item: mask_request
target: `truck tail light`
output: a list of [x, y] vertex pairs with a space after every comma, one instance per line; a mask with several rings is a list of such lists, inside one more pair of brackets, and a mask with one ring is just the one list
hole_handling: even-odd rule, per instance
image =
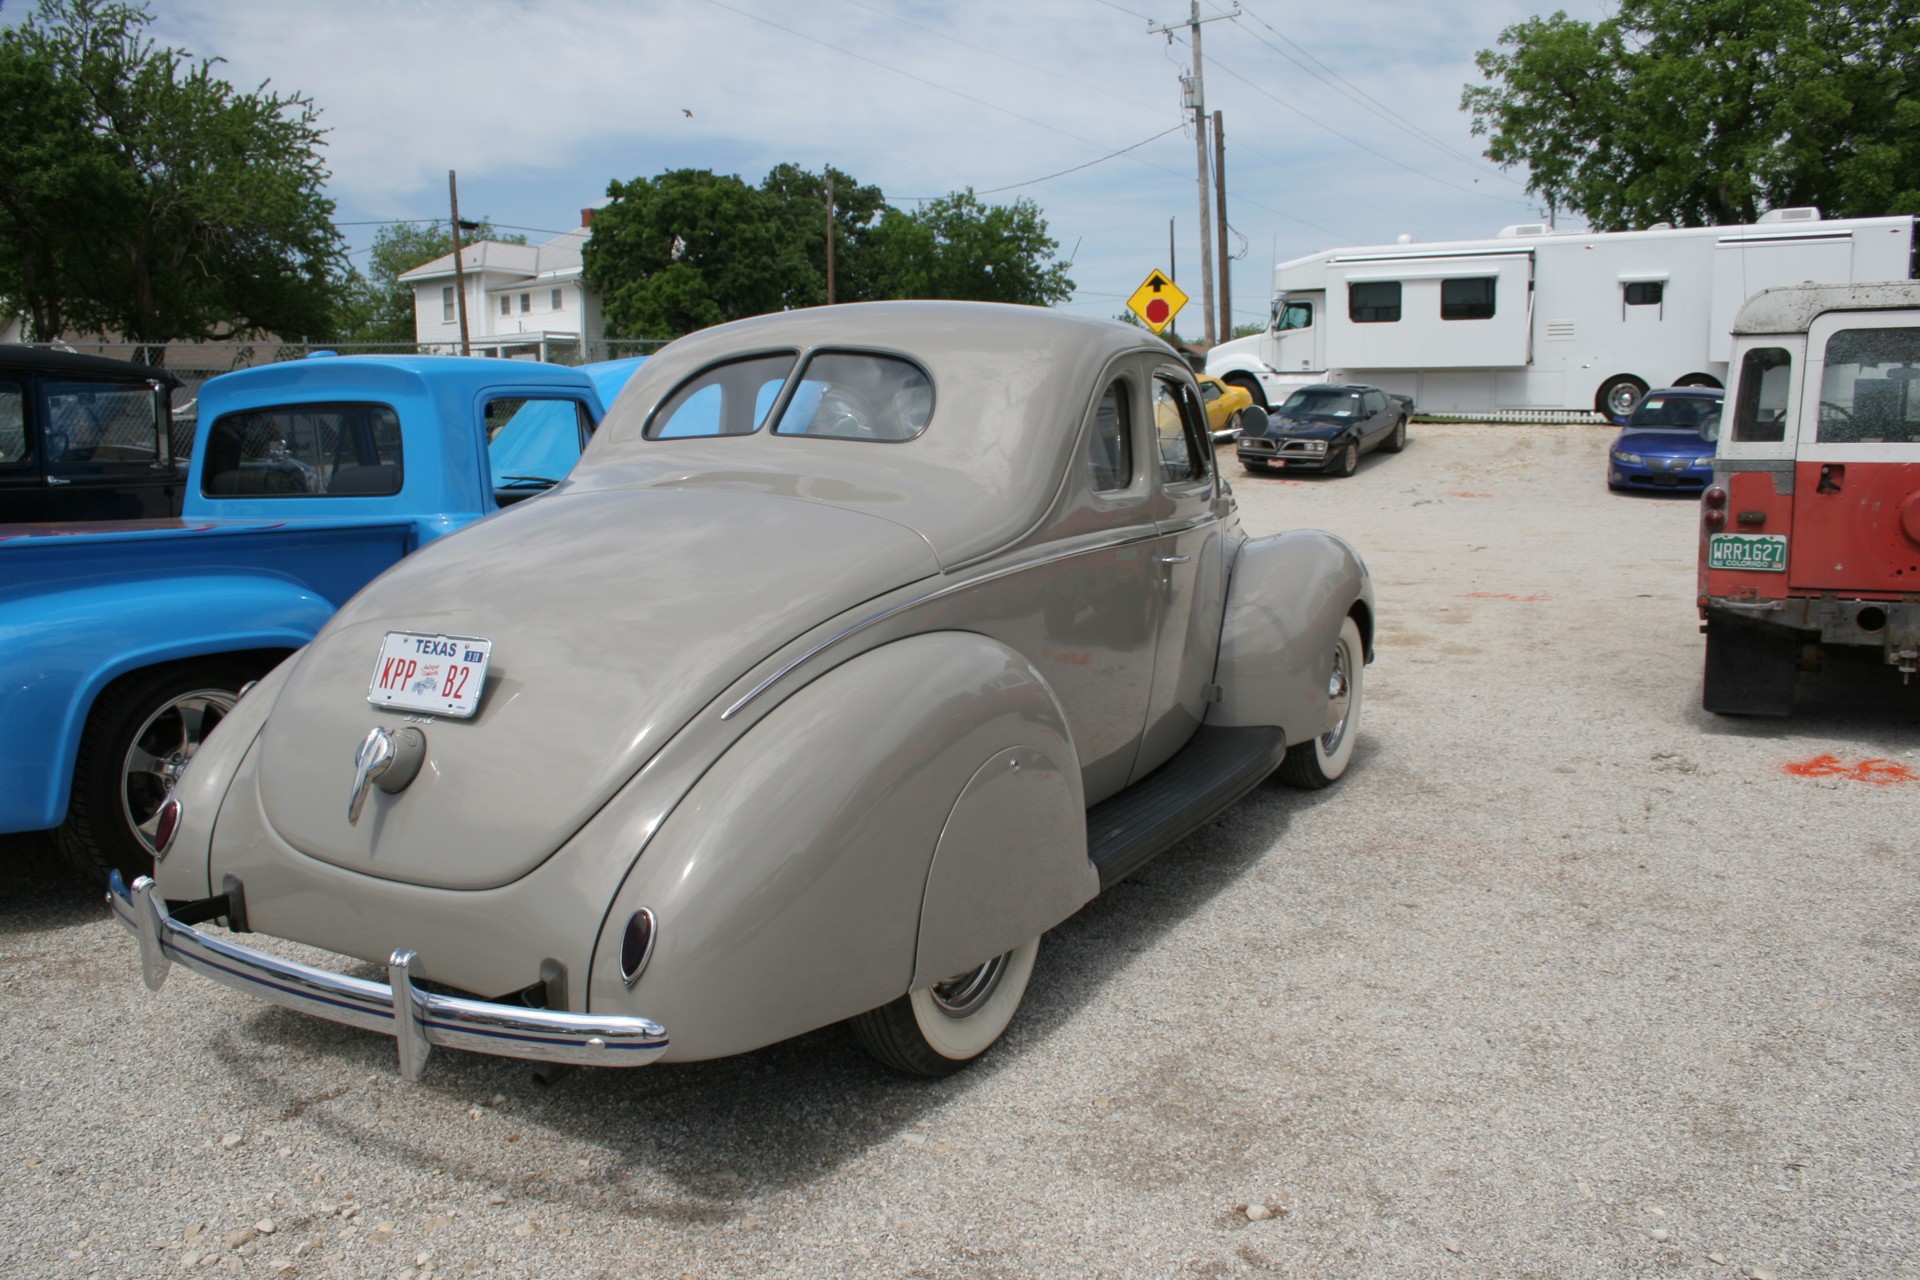
[[1703, 511], [1703, 521], [1708, 529], [1715, 530], [1723, 528], [1727, 522], [1726, 506], [1728, 501], [1728, 494], [1725, 488], [1713, 484], [1702, 493]]
[[1709, 508], [1725, 509], [1728, 501], [1728, 492], [1717, 484], [1706, 489], [1702, 496], [1704, 505]]

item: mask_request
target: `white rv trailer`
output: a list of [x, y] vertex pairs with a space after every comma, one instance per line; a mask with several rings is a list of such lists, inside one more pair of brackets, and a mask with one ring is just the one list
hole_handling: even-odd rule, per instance
[[1909, 279], [1913, 272], [1915, 219], [1909, 216], [1823, 220], [1814, 208], [1769, 211], [1754, 225], [1610, 232], [1555, 232], [1542, 223], [1510, 226], [1491, 239], [1340, 248], [1281, 263], [1275, 270], [1275, 297], [1268, 331], [1215, 346], [1206, 358], [1207, 373], [1247, 388], [1259, 403], [1278, 404], [1295, 388], [1315, 382], [1360, 382], [1412, 397], [1420, 411], [1439, 413], [1563, 410], [1624, 414], [1648, 388], [1669, 385], [1725, 386], [1734, 316], [1748, 297], [1766, 288], [1807, 282], [1840, 284]]

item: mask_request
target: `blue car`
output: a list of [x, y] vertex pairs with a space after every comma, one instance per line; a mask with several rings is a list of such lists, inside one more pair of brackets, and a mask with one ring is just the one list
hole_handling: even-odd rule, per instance
[[1608, 486], [1615, 491], [1638, 489], [1701, 491], [1712, 481], [1714, 448], [1724, 397], [1723, 390], [1700, 387], [1671, 387], [1649, 391], [1634, 408], [1608, 451]]

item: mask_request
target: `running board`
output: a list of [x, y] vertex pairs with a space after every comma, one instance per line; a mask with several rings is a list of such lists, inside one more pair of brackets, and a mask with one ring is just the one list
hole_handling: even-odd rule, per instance
[[1275, 727], [1201, 727], [1181, 750], [1144, 779], [1090, 808], [1086, 814], [1090, 857], [1098, 872], [1102, 892], [1225, 810], [1271, 774], [1286, 756], [1284, 731]]

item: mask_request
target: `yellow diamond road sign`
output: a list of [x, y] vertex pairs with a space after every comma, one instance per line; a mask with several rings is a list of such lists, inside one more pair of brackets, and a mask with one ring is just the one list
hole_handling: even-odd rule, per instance
[[1154, 269], [1128, 300], [1127, 307], [1158, 335], [1170, 326], [1175, 316], [1188, 301], [1188, 296], [1163, 273]]

